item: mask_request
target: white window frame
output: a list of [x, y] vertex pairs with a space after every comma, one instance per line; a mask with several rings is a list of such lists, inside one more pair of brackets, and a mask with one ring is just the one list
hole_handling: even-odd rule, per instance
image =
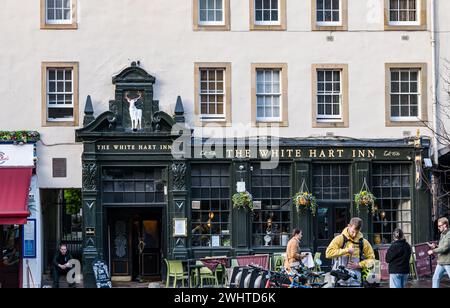
[[391, 21], [391, 17], [390, 19], [391, 13], [391, 2], [392, 1], [388, 0], [388, 13], [387, 11], [388, 17], [388, 25], [391, 26], [416, 26], [420, 25], [420, 19], [421, 5], [421, 1], [419, 0], [415, 0], [416, 4], [416, 21]]
[[[198, 1], [198, 25], [202, 26], [221, 25], [225, 25], [225, 21], [226, 15], [225, 17], [226, 12], [225, 7], [225, 2], [224, 0], [220, 0], [222, 4], [222, 10], [221, 8], [222, 14], [222, 21], [202, 21], [201, 18], [201, 1], [203, 0], [195, 0]], [[218, 11], [218, 9], [214, 8], [214, 12]], [[206, 0], [206, 5], [208, 2], [208, 0]], [[213, 0], [215, 1], [217, 0]]]
[[[422, 73], [420, 68], [390, 68], [389, 73], [389, 101], [390, 105], [389, 105], [391, 117], [390, 116], [391, 121], [395, 122], [408, 121], [420, 121], [421, 108], [422, 102], [422, 97], [421, 88], [422, 86], [421, 81]], [[392, 95], [417, 95], [417, 102], [418, 100], [417, 109], [417, 116], [392, 116]], [[396, 70], [401, 72], [403, 70], [408, 70], [410, 74], [412, 70], [418, 72], [417, 79], [417, 93], [409, 92], [401, 92], [401, 81], [399, 85], [399, 92], [395, 93], [392, 92], [392, 71], [396, 71]], [[401, 98], [400, 100], [400, 110], [401, 108]], [[400, 79], [401, 80], [401, 76]]]
[[[47, 122], [67, 122], [74, 121], [75, 108], [74, 101], [75, 98], [74, 93], [74, 69], [70, 67], [48, 67], [46, 73], [46, 108], [47, 114], [46, 118]], [[58, 84], [57, 73], [59, 71], [64, 71], [64, 89], [65, 87], [65, 74], [68, 69], [71, 73], [71, 92], [57, 92], [57, 82]], [[67, 109], [71, 108], [73, 112], [72, 113], [72, 117], [68, 118], [49, 118], [49, 108], [63, 108], [61, 109], [67, 108]], [[71, 95], [72, 97], [71, 104], [50, 104], [49, 95]], [[55, 71], [55, 92], [50, 92], [50, 79], [49, 77], [50, 71]]]
[[[332, 21], [318, 21], [317, 15], [318, 9], [317, 0], [315, 0], [316, 2], [316, 13], [315, 11], [316, 17], [316, 25], [319, 26], [342, 26], [343, 23], [342, 18], [343, 20], [342, 5], [342, 0], [339, 0], [339, 20], [338, 22]], [[319, 0], [322, 1], [327, 1], [325, 0]], [[333, 0], [328, 0], [331, 1]], [[324, 9], [323, 11], [325, 11]]]
[[[317, 79], [317, 84], [315, 85], [317, 90], [316, 93], [316, 106], [317, 110], [316, 117], [318, 122], [339, 122], [343, 120], [343, 84], [342, 80], [343, 76], [343, 69], [316, 69]], [[319, 82], [318, 73], [321, 71], [325, 71], [339, 72], [339, 83], [340, 87], [339, 98], [339, 115], [331, 115], [319, 114], [319, 99], [318, 99], [320, 95], [337, 95], [334, 91], [326, 93], [325, 88], [325, 84], [327, 83], [324, 79], [324, 91], [320, 92], [318, 88]], [[334, 80], [332, 79], [331, 83], [334, 83]]]
[[[46, 24], [57, 24], [55, 25], [62, 24], [72, 24], [72, 16], [73, 4], [72, 0], [69, 0], [69, 11], [70, 11], [69, 15], [69, 19], [59, 19], [53, 18], [55, 19], [49, 19], [48, 16], [48, 1], [50, 0], [45, 0], [45, 20]], [[62, 7], [63, 12], [62, 16], [64, 16], [64, 8]], [[64, 0], [60, 0], [62, 1], [62, 4], [64, 4]], [[56, 11], [56, 3], [55, 5], [55, 13]], [[55, 4], [57, 0], [54, 0]]]
[[[283, 93], [282, 86], [283, 88], [282, 79], [282, 68], [256, 68], [256, 85], [255, 83], [256, 90], [256, 120], [259, 122], [278, 122], [282, 121], [283, 103]], [[258, 117], [258, 96], [267, 97], [272, 97], [278, 96], [279, 100], [279, 117]], [[273, 90], [274, 81], [273, 78], [273, 72], [278, 71], [279, 80], [278, 78], [279, 87], [279, 92], [263, 93], [258, 93], [258, 71], [264, 71], [264, 77], [267, 71], [272, 71], [272, 82], [271, 80], [272, 90]], [[272, 107], [272, 115], [274, 106], [272, 99], [271, 109]], [[266, 82], [264, 80], [263, 85], [265, 86]]]
[[[256, 10], [257, 12], [256, 5], [256, 1], [258, 0], [251, 0], [254, 1], [254, 25], [258, 26], [269, 25], [281, 25], [281, 4], [280, 0], [277, 0], [278, 4], [278, 9], [277, 7], [278, 15], [278, 20], [276, 21], [267, 21], [261, 20], [263, 21], [258, 21], [256, 18]], [[263, 7], [263, 12], [264, 12], [264, 8]], [[260, 0], [263, 1], [265, 0]], [[269, 0], [271, 1], [273, 0]], [[264, 17], [264, 13], [263, 14]]]
[[[226, 101], [227, 97], [226, 88], [227, 87], [226, 80], [226, 74], [227, 72], [225, 67], [200, 67], [199, 70], [198, 80], [199, 90], [198, 96], [199, 98], [199, 113], [201, 121], [206, 122], [210, 121], [215, 122], [221, 121], [225, 122], [227, 113], [226, 107]], [[223, 71], [223, 88], [222, 92], [217, 92], [217, 86], [215, 92], [202, 92], [201, 85], [201, 74], [203, 70], [211, 71], [212, 70], [216, 71], [221, 70]], [[223, 95], [223, 114], [203, 114], [201, 106], [202, 106], [201, 96], [206, 94], [207, 95]], [[217, 78], [215, 81], [216, 85], [217, 85]], [[215, 103], [217, 109], [217, 100]], [[207, 82], [209, 83], [210, 78]], [[208, 104], [209, 106], [209, 101]]]

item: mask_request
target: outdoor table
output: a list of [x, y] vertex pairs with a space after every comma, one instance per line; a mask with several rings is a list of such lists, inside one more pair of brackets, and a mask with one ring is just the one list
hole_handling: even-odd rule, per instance
[[[216, 275], [216, 271], [219, 266], [221, 267], [223, 271], [222, 276], [225, 275], [226, 268], [231, 266], [230, 265], [230, 258], [228, 257], [206, 257], [208, 258], [204, 258], [200, 259], [203, 263], [205, 267], [209, 268]], [[223, 279], [221, 279], [221, 286], [223, 286], [223, 282], [222, 284]]]
[[204, 265], [196, 264], [196, 259], [189, 259], [187, 260], [183, 261], [187, 263], [188, 277], [188, 283], [190, 287], [191, 277], [191, 270], [195, 270], [197, 273], [197, 277], [199, 278], [194, 287], [197, 288], [200, 286], [200, 270], [203, 266]]

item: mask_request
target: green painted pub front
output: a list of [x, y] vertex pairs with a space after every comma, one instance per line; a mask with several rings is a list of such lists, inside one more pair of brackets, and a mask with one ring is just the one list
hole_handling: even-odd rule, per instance
[[[340, 138], [306, 139], [301, 138], [208, 140], [193, 138], [191, 130], [185, 129], [183, 103], [178, 99], [173, 117], [160, 111], [158, 102], [153, 100], [153, 85], [156, 79], [134, 64], [113, 78], [116, 98], [109, 103], [109, 110], [96, 117], [89, 96], [85, 108], [84, 127], [76, 131], [76, 140], [83, 142], [82, 168], [83, 222], [83, 273], [85, 286], [94, 287], [95, 281], [91, 264], [97, 258], [105, 260], [114, 279], [119, 280], [164, 276], [164, 259], [185, 259], [209, 256], [231, 256], [283, 252], [293, 228], [303, 229], [302, 248], [323, 252], [336, 233], [340, 233], [351, 217], [358, 216], [364, 219], [363, 232], [374, 246], [390, 243], [393, 229], [401, 227], [410, 243], [419, 243], [431, 239], [431, 198], [427, 185], [428, 171], [423, 169], [422, 159], [428, 156], [429, 140], [424, 138], [410, 138], [395, 140], [361, 140]], [[318, 209], [314, 217], [309, 209], [297, 209], [291, 199], [301, 188], [317, 197]], [[373, 216], [368, 208], [362, 206], [358, 211], [352, 198], [365, 186], [377, 197]], [[232, 199], [238, 187], [253, 195], [254, 212], [233, 208]], [[140, 98], [142, 115], [138, 128], [128, 103], [131, 97]]]

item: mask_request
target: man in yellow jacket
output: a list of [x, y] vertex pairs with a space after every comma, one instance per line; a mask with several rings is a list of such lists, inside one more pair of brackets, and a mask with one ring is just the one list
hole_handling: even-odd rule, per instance
[[341, 234], [335, 237], [326, 249], [326, 258], [331, 259], [337, 259], [334, 268], [341, 265], [354, 272], [358, 273], [359, 281], [360, 279], [360, 273], [362, 268], [368, 268], [372, 267], [375, 259], [375, 255], [372, 246], [367, 240], [363, 238], [363, 235], [360, 231], [362, 227], [362, 220], [357, 217], [353, 217], [350, 221], [347, 227], [343, 230]]

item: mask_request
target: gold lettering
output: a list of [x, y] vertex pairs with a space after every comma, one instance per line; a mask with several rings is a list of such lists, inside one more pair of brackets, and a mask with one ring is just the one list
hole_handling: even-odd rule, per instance
[[229, 149], [226, 150], [227, 158], [231, 158], [232, 156], [232, 154], [233, 150]]
[[292, 154], [293, 150], [291, 149], [286, 150], [287, 154], [288, 152], [288, 157], [291, 158], [292, 156]]
[[113, 145], [114, 149], [117, 150], [118, 149], [118, 145]]
[[250, 158], [251, 154], [251, 151], [249, 150], [245, 150], [245, 156], [246, 158]]
[[369, 158], [372, 157], [374, 158], [375, 156], [375, 150], [368, 150], [368, 156]]
[[321, 150], [319, 157], [321, 158], [325, 158], [326, 156], [324, 150]]
[[259, 150], [260, 154], [261, 157], [264, 158], [268, 158], [269, 152], [269, 150]]
[[235, 150], [235, 157], [239, 158], [243, 158], [243, 154], [242, 150]]
[[110, 149], [109, 145], [97, 145], [97, 150], [108, 150]]
[[334, 155], [334, 150], [329, 150], [329, 155], [328, 156], [329, 158], [334, 157], [332, 158], [336, 157]]
[[344, 151], [345, 150], [339, 149], [337, 151], [339, 155], [339, 158], [342, 158], [342, 155]]
[[308, 156], [312, 157], [316, 157], [317, 155], [317, 150], [310, 150], [310, 155]]
[[356, 150], [352, 150], [352, 157], [355, 158], [356, 156]]
[[365, 157], [365, 150], [358, 150], [358, 157]]
[[302, 156], [301, 151], [300, 149], [296, 149], [295, 152], [295, 156], [296, 158], [300, 158]]
[[271, 156], [274, 157], [279, 157], [279, 151], [277, 150], [271, 150]]

